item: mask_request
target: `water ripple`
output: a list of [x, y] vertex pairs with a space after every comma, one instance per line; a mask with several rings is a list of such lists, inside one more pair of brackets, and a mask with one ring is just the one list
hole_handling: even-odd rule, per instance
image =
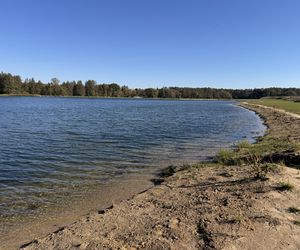
[[129, 173], [142, 173], [147, 170], [166, 165], [193, 162], [205, 159], [213, 154], [222, 147], [227, 147], [238, 141], [247, 139], [251, 142], [265, 131], [261, 120], [253, 113], [224, 101], [193, 101], [98, 99], [59, 98], [4, 97], [0, 101], [0, 217], [34, 213], [39, 208], [60, 202], [66, 197], [73, 195], [86, 195], [87, 190], [94, 188], [100, 183], [105, 183], [115, 177]]

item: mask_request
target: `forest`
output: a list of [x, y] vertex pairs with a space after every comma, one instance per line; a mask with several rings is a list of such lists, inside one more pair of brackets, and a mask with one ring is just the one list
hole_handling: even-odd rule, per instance
[[184, 87], [175, 87], [149, 88], [141, 89], [139, 88], [131, 89], [126, 86], [121, 86], [116, 83], [112, 83], [108, 84], [104, 83], [98, 83], [94, 80], [82, 81], [68, 81], [60, 82], [58, 78], [52, 78], [49, 83], [44, 83], [33, 78], [22, 80], [21, 76], [2, 72], [0, 75], [0, 94], [13, 95], [34, 95], [57, 96], [67, 96], [112, 97], [132, 97], [155, 98], [181, 98], [204, 99], [258, 99], [264, 97], [300, 96], [300, 88], [275, 88], [237, 89], [220, 89], [205, 87], [194, 88]]

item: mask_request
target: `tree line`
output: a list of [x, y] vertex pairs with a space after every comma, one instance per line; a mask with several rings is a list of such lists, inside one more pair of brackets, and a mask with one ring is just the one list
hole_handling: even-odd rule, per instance
[[100, 84], [93, 80], [89, 80], [85, 82], [79, 81], [67, 81], [61, 82], [56, 78], [51, 79], [50, 83], [44, 83], [33, 78], [22, 80], [20, 76], [2, 72], [0, 75], [0, 94], [9, 94], [22, 95], [20, 94], [55, 96], [87, 96], [110, 97], [133, 97], [156, 98], [173, 98], [214, 99], [256, 99], [269, 96], [300, 96], [300, 88], [268, 88], [246, 89], [225, 89], [207, 88], [172, 87], [136, 89], [131, 89], [126, 86], [121, 86], [116, 83], [104, 84], [106, 83]]

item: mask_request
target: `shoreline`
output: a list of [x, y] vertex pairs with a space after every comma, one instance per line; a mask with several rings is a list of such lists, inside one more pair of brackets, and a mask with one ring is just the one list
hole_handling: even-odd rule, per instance
[[156, 185], [155, 181], [157, 174], [153, 173], [135, 175], [129, 175], [117, 178], [106, 184], [102, 184], [98, 189], [88, 193], [87, 197], [74, 198], [66, 201], [66, 203], [62, 205], [57, 204], [53, 206], [47, 211], [43, 211], [35, 215], [23, 217], [18, 221], [11, 222], [10, 225], [1, 225], [8, 227], [1, 229], [1, 234], [0, 249], [14, 249], [19, 248], [19, 246], [26, 243], [29, 239], [39, 237], [46, 235], [50, 232], [58, 230], [58, 228], [64, 227], [71, 224], [82, 217], [84, 217], [91, 213], [97, 213], [98, 211], [110, 209], [110, 208], [124, 200], [129, 200], [138, 194], [144, 192], [152, 187]]
[[[108, 210], [103, 207], [99, 209], [99, 206], [98, 208], [98, 212], [96, 212], [97, 221], [98, 219], [98, 215], [100, 210], [100, 215], [106, 216], [112, 218], [117, 214], [118, 209], [122, 211], [122, 207], [124, 207], [124, 202], [127, 207], [128, 210], [128, 203], [130, 203], [133, 201], [140, 200], [145, 201], [145, 197], [140, 198], [142, 197], [140, 196], [146, 196], [146, 202], [148, 198], [148, 193], [155, 193], [155, 190], [159, 189], [158, 193], [160, 193], [160, 189], [167, 185], [170, 180], [172, 182], [174, 178], [177, 179], [184, 179], [186, 174], [187, 173], [191, 172], [196, 171], [195, 175], [199, 175], [199, 172], [203, 171], [206, 167], [202, 167], [202, 166], [207, 165], [211, 165], [210, 161], [205, 163], [199, 163], [200, 165], [202, 164], [201, 169], [197, 169], [196, 167], [193, 167], [191, 171], [191, 169], [175, 171], [170, 171], [175, 173], [174, 174], [174, 175], [170, 177], [165, 177], [165, 181], [160, 180], [157, 184], [162, 183], [161, 185], [155, 186], [149, 187], [134, 194], [126, 199], [121, 199], [119, 203], [118, 201], [115, 208], [115, 206], [112, 207], [115, 209]], [[62, 233], [62, 236], [64, 231], [67, 231], [75, 225], [79, 223], [79, 224], [83, 223], [85, 227], [86, 225], [82, 222], [87, 220], [85, 219], [88, 218], [95, 218], [95, 211], [89, 211], [91, 212], [86, 215], [82, 215], [79, 220], [74, 221], [74, 220], [62, 228], [57, 229], [57, 227], [52, 230], [48, 230], [48, 232], [50, 231], [54, 232], [49, 234], [45, 238], [44, 237], [37, 241], [35, 240], [28, 242], [23, 241], [23, 247], [27, 249], [39, 249], [55, 249], [55, 247], [51, 248], [50, 245], [46, 245], [51, 241], [48, 242], [50, 234], [52, 239], [53, 236], [54, 238]], [[241, 107], [246, 108], [253, 111], [259, 115], [263, 120], [267, 127], [266, 133], [263, 138], [267, 136], [269, 129], [270, 129], [266, 121], [266, 117], [252, 109], [248, 107]], [[226, 168], [220, 171], [226, 173], [223, 175], [229, 175], [233, 174], [230, 172], [234, 172], [237, 170], [226, 167]], [[214, 176], [210, 170], [207, 172], [209, 173], [203, 174], [207, 176], [212, 174], [212, 179], [214, 178], [218, 179], [218, 177]], [[62, 238], [61, 241], [62, 244], [65, 244], [67, 239]], [[63, 246], [70, 249], [70, 245], [65, 245]], [[177, 219], [174, 219], [175, 221], [169, 223], [177, 223], [176, 221]], [[45, 240], [46, 244], [43, 248], [44, 241]], [[194, 190], [192, 190], [192, 195], [194, 195]], [[111, 208], [111, 206], [106, 206], [106, 208]], [[173, 226], [168, 225], [168, 227], [172, 228]], [[141, 248], [142, 249], [144, 248], [142, 247], [138, 247], [137, 249]], [[57, 242], [58, 245], [61, 246], [59, 242]], [[199, 233], [197, 228], [197, 230], [196, 229], [198, 235]], [[193, 250], [193, 246], [188, 246], [192, 248]], [[216, 166], [212, 166], [213, 169]], [[6, 250], [7, 249], [5, 245], [4, 245]], [[97, 249], [95, 248], [90, 248], [93, 249]], [[182, 219], [178, 219], [180, 221]], [[33, 239], [36, 237], [32, 237]], [[81, 245], [84, 249], [83, 245]], [[1, 247], [0, 245], [0, 249], [2, 249]], [[259, 143], [259, 140], [258, 142], [255, 143]], [[120, 213], [123, 214], [124, 216], [124, 213]], [[45, 232], [44, 235], [46, 234]], [[41, 246], [40, 244], [41, 241]]]
[[[111, 210], [88, 216], [67, 227], [27, 244], [23, 249], [68, 249], [76, 247], [82, 249], [122, 248], [129, 249], [169, 248], [178, 249], [270, 249], [296, 249], [300, 247], [299, 243], [300, 227], [294, 223], [299, 215], [288, 213], [288, 206], [299, 206], [299, 196], [300, 178], [299, 171], [292, 168], [282, 167], [280, 174], [273, 175], [266, 181], [254, 179], [249, 174], [249, 166], [226, 166], [214, 163], [199, 163], [187, 169], [182, 170], [165, 179], [163, 183], [146, 191], [130, 200], [122, 202]], [[268, 127], [267, 133], [254, 147], [258, 147], [260, 143], [280, 137], [280, 139], [285, 138], [285, 134], [275, 134], [285, 128], [291, 128], [290, 122], [294, 121], [292, 128], [300, 126], [300, 121], [295, 118], [287, 116], [263, 108], [255, 109], [264, 119]], [[279, 181], [287, 179], [294, 185], [296, 190], [292, 192], [280, 192], [275, 188]], [[299, 129], [288, 137], [297, 140]]]

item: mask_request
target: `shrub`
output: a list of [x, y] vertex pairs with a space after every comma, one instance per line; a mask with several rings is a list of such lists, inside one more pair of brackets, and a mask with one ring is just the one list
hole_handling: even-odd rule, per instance
[[280, 171], [279, 166], [279, 165], [272, 163], [264, 163], [262, 162], [263, 158], [263, 156], [259, 154], [248, 153], [245, 158], [245, 162], [250, 168], [250, 173], [257, 179], [266, 180], [268, 174], [271, 173], [277, 173]]
[[263, 171], [262, 166], [262, 158], [260, 155], [256, 154], [248, 153], [248, 154], [245, 158], [245, 162], [250, 168], [250, 172], [253, 176], [254, 174], [254, 178], [261, 179], [265, 178], [265, 171]]
[[233, 150], [229, 149], [221, 149], [217, 154], [214, 159], [215, 162], [226, 165], [235, 165], [236, 163], [235, 156], [235, 152]]
[[294, 185], [290, 184], [292, 183], [286, 182], [281, 182], [276, 188], [277, 190], [282, 191], [291, 191], [295, 188]]

